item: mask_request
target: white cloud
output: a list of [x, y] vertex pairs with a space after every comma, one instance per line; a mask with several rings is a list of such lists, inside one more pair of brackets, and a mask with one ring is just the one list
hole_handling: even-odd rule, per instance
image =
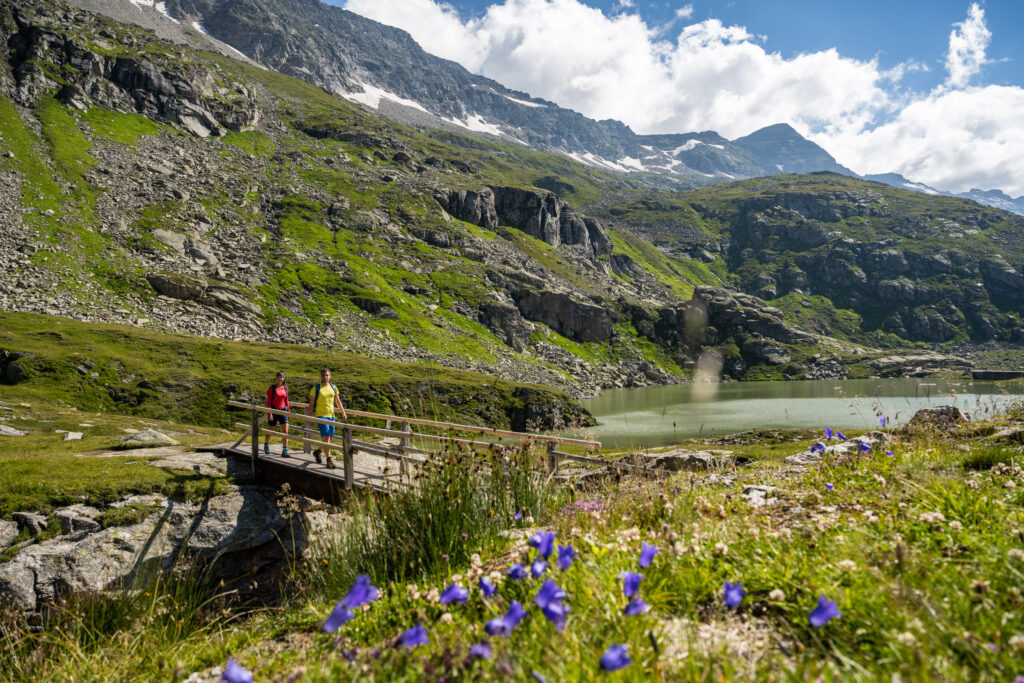
[[963, 22], [957, 23], [949, 38], [949, 47], [946, 58], [946, 66], [948, 73], [947, 85], [956, 88], [961, 88], [967, 86], [972, 76], [976, 75], [986, 62], [985, 53], [992, 35], [985, 22], [984, 12], [977, 3], [972, 3], [968, 11], [968, 16]]
[[[616, 118], [642, 133], [679, 133], [712, 129], [732, 139], [772, 123], [787, 122], [834, 154], [840, 162], [860, 172], [898, 171], [914, 180], [951, 190], [998, 187], [1024, 195], [1024, 155], [1007, 133], [1024, 130], [1018, 111], [1024, 111], [1024, 89], [1013, 87], [966, 87], [986, 62], [985, 51], [991, 38], [982, 9], [974, 2], [950, 34], [946, 65], [949, 80], [932, 93], [913, 95], [900, 90], [900, 80], [907, 71], [927, 71], [927, 65], [913, 59], [883, 71], [876, 60], [854, 60], [831, 49], [784, 58], [744, 28], [709, 19], [674, 29], [648, 26], [636, 11], [624, 10], [608, 15], [577, 0], [506, 0], [490, 6], [482, 16], [463, 21], [449, 5], [431, 0], [347, 0], [347, 9], [408, 31], [428, 52], [454, 60], [509, 87], [548, 99], [597, 119]], [[676, 10], [691, 17], [692, 4]]]
[[691, 18], [694, 12], [694, 7], [691, 3], [684, 6], [676, 9], [675, 14], [676, 19], [686, 19]]

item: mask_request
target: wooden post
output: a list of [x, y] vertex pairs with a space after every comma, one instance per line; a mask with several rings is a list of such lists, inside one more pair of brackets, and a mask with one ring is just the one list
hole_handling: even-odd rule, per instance
[[251, 432], [251, 453], [252, 475], [255, 480], [258, 474], [259, 440], [259, 413], [255, 408], [255, 400], [252, 401]]
[[[408, 454], [408, 449], [411, 443], [411, 438], [408, 436], [404, 436], [400, 438], [401, 457], [400, 464], [400, 474], [403, 476], [407, 475], [407, 465], [406, 458]], [[407, 422], [403, 421], [400, 425], [400, 431], [412, 434], [411, 425]]]
[[345, 488], [351, 490], [354, 485], [354, 458], [352, 442], [352, 430], [349, 428], [343, 428], [343, 453], [345, 484]]
[[547, 447], [547, 465], [549, 471], [557, 475], [558, 470], [557, 443], [555, 442], [548, 442]]

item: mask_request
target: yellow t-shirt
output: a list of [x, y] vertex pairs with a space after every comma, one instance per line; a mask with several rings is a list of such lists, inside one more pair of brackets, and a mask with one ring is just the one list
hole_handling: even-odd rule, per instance
[[333, 386], [321, 384], [319, 395], [317, 398], [315, 386], [311, 394], [310, 399], [316, 398], [316, 404], [314, 407], [314, 417], [329, 417], [333, 418], [335, 414], [335, 399], [336, 393]]

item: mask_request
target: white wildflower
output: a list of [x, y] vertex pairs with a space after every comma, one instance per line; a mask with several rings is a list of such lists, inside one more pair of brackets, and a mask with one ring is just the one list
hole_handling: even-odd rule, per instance
[[917, 640], [913, 633], [909, 632], [902, 632], [896, 636], [896, 640], [901, 644], [907, 647], [912, 647], [917, 644]]
[[775, 588], [771, 591], [768, 596], [772, 601], [779, 602], [785, 600], [786, 594], [780, 589]]
[[954, 531], [961, 531], [963, 527], [962, 523], [956, 520], [954, 520], [949, 523], [949, 528]]
[[919, 521], [931, 524], [938, 524], [946, 520], [944, 516], [941, 512], [936, 511], [932, 512], [928, 512], [922, 513], [919, 517]]
[[728, 547], [725, 543], [719, 542], [714, 546], [714, 554], [717, 556], [724, 556], [728, 551]]
[[440, 616], [439, 621], [442, 624], [449, 624], [453, 622], [453, 617], [451, 613], [445, 612]]
[[427, 593], [426, 598], [429, 602], [438, 603], [440, 600], [440, 594], [437, 588], [431, 588], [429, 592]]
[[839, 562], [838, 562], [837, 566], [843, 571], [850, 572], [854, 571], [858, 567], [854, 561], [847, 559], [845, 559]]
[[1024, 635], [1020, 634], [1014, 634], [1008, 641], [1008, 648], [1013, 651], [1018, 652], [1024, 652]]
[[1007, 554], [1008, 558], [1017, 560], [1024, 561], [1024, 550], [1016, 548], [1011, 548]]

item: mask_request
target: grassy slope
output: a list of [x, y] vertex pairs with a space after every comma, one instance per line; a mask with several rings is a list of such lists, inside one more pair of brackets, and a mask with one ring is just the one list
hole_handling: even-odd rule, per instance
[[364, 409], [507, 426], [510, 412], [523, 403], [513, 395], [518, 388], [529, 388], [555, 402], [566, 402], [569, 415], [573, 410], [564, 394], [541, 386], [519, 384], [483, 375], [424, 364], [401, 364], [361, 357], [353, 354], [294, 345], [246, 343], [173, 335], [126, 326], [89, 324], [34, 314], [0, 312], [0, 350], [33, 354], [16, 362], [28, 369], [28, 378], [7, 391], [23, 400], [62, 403], [87, 411], [126, 412], [136, 415], [213, 426], [228, 426], [235, 421], [224, 404], [229, 397], [263, 397], [277, 370], [287, 371], [293, 397], [305, 396], [324, 366], [329, 367], [347, 405]]
[[[426, 575], [416, 586], [374, 578], [384, 591], [381, 599], [341, 628], [338, 639], [323, 633], [320, 625], [346, 587], [324, 595], [316, 582], [341, 555], [312, 556], [297, 575], [299, 591], [284, 609], [259, 612], [231, 624], [200, 625], [198, 631], [168, 638], [157, 616], [144, 616], [138, 624], [154, 639], [146, 649], [122, 631], [92, 631], [87, 642], [74, 628], [27, 637], [46, 651], [45, 672], [59, 677], [69, 672], [100, 679], [153, 674], [157, 662], [180, 662], [181, 675], [222, 664], [232, 655], [263, 680], [302, 673], [304, 680], [415, 680], [442, 675], [467, 678], [507, 675], [524, 681], [534, 669], [552, 681], [593, 681], [600, 655], [611, 643], [625, 643], [634, 662], [615, 677], [621, 680], [817, 679], [832, 680], [1011, 680], [1020, 673], [1024, 636], [1020, 588], [1024, 573], [1024, 498], [1020, 468], [1013, 469], [1021, 454], [1006, 446], [965, 452], [959, 445], [989, 434], [1001, 421], [958, 433], [892, 440], [892, 459], [878, 447], [868, 456], [795, 475], [779, 460], [783, 455], [807, 447], [814, 439], [801, 435], [736, 449], [760, 459], [714, 483], [699, 484], [700, 476], [682, 473], [660, 482], [630, 479], [551, 500], [536, 522], [581, 553], [568, 571], [547, 571], [567, 593], [571, 612], [561, 634], [532, 605], [540, 581], [502, 582], [499, 598], [485, 602], [474, 587], [467, 605], [439, 605], [428, 590], [495, 570], [528, 557], [525, 542], [495, 538], [476, 546], [483, 558]], [[514, 598], [531, 612], [509, 637], [491, 637], [492, 660], [468, 660], [468, 646], [485, 638], [482, 623], [503, 613]], [[619, 573], [627, 569], [645, 574], [639, 592], [650, 607], [648, 614], [626, 617]], [[777, 485], [777, 505], [753, 509], [738, 495], [743, 485], [757, 482]], [[809, 625], [807, 616], [821, 594], [836, 602], [842, 615], [818, 629]], [[419, 621], [427, 628], [431, 644], [409, 651], [392, 645], [393, 638]], [[722, 603], [722, 584], [740, 581], [748, 594], [735, 612]], [[650, 568], [638, 568], [637, 555], [642, 539], [662, 548]], [[562, 505], [594, 500], [588, 511]]]

